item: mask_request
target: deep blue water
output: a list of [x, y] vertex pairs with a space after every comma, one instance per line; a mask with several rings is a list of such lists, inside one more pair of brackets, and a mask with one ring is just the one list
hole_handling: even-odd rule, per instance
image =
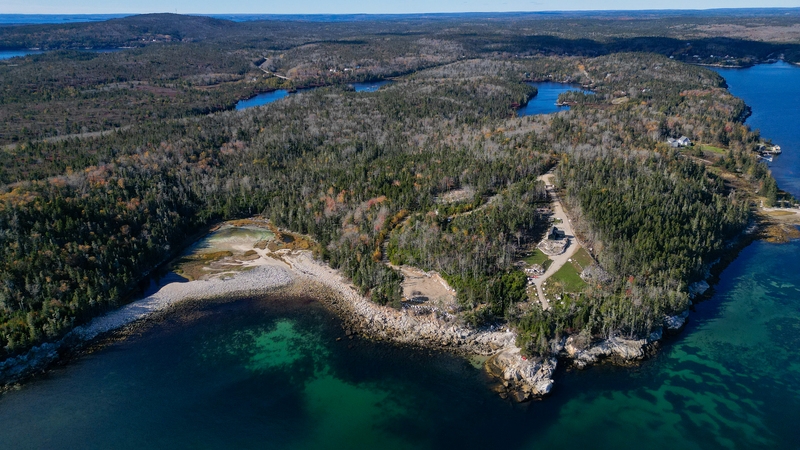
[[[542, 114], [547, 114], [563, 110], [568, 110], [569, 106], [555, 106], [559, 94], [572, 90], [580, 90], [571, 85], [559, 83], [545, 82], [531, 82], [527, 84], [537, 87], [538, 91], [536, 96], [530, 100], [528, 104], [517, 111], [519, 116]], [[252, 98], [238, 102], [236, 106], [236, 110], [245, 109], [251, 107], [264, 105], [283, 98], [291, 94], [286, 90], [276, 90], [276, 91], [260, 94]], [[356, 92], [373, 92], [385, 85], [391, 83], [391, 81], [385, 80], [377, 82], [351, 83]]]
[[587, 93], [591, 93], [576, 86], [562, 83], [548, 82], [528, 82], [528, 84], [537, 88], [538, 92], [536, 96], [530, 100], [527, 105], [517, 110], [517, 113], [520, 117], [529, 115], [548, 114], [560, 111], [568, 110], [570, 106], [556, 106], [559, 95], [564, 92], [577, 90]]
[[249, 99], [239, 101], [236, 105], [235, 109], [240, 110], [252, 107], [268, 104], [285, 97], [290, 93], [286, 90], [281, 89], [275, 91], [259, 94]]
[[388, 80], [384, 80], [382, 81], [373, 82], [353, 83], [352, 85], [356, 92], [372, 92], [376, 91], [381, 87], [392, 82]]
[[783, 154], [775, 158], [770, 166], [780, 187], [796, 196], [800, 196], [800, 142], [798, 130], [800, 123], [800, 67], [782, 61], [772, 64], [759, 65], [746, 69], [727, 69], [713, 68], [726, 79], [730, 92], [744, 100], [752, 109], [752, 114], [745, 122], [753, 128], [760, 130], [763, 137], [772, 139], [774, 143], [781, 146]]
[[29, 50], [0, 50], [0, 60], [29, 55], [32, 54], [37, 54], [44, 53], [43, 51]]
[[[240, 110], [256, 106], [260, 106], [271, 103], [275, 101], [283, 98], [291, 94], [289, 91], [281, 89], [270, 92], [259, 94], [249, 99], [239, 101], [235, 107], [236, 110]], [[372, 82], [351, 83], [356, 92], [372, 92], [376, 91], [382, 86], [383, 86], [392, 82], [384, 79], [384, 81]], [[301, 89], [300, 91], [306, 91], [315, 89], [317, 88]]]

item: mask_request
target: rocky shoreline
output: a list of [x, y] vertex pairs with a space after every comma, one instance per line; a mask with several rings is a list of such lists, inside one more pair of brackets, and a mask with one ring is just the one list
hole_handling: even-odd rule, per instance
[[[76, 328], [59, 341], [38, 346], [23, 355], [0, 362], [0, 389], [9, 387], [45, 370], [51, 365], [80, 350], [113, 330], [118, 330], [163, 311], [181, 301], [273, 293], [308, 296], [318, 299], [336, 313], [344, 322], [348, 335], [359, 334], [371, 339], [384, 340], [407, 345], [441, 349], [465, 355], [481, 355], [490, 357], [485, 364], [486, 371], [501, 381], [501, 396], [519, 401], [541, 398], [551, 393], [554, 384], [553, 377], [559, 360], [580, 370], [604, 360], [626, 365], [646, 358], [654, 352], [663, 336], [676, 333], [685, 326], [690, 310], [664, 318], [663, 326], [644, 338], [636, 339], [614, 336], [599, 342], [582, 342], [578, 336], [570, 336], [552, 344], [550, 358], [525, 358], [516, 343], [516, 334], [505, 326], [476, 329], [463, 326], [452, 315], [418, 311], [413, 308], [399, 310], [376, 304], [358, 293], [357, 289], [337, 271], [323, 262], [314, 259], [310, 250], [296, 251], [281, 251], [279, 259], [267, 258], [267, 265], [256, 265], [229, 277], [167, 284], [154, 294], [97, 318], [88, 324]], [[692, 298], [703, 295], [709, 288], [708, 282], [703, 281], [690, 286]], [[736, 253], [751, 240], [746, 238], [732, 244], [731, 253]], [[727, 264], [715, 264], [714, 273], [719, 271]]]
[[313, 260], [308, 251], [286, 258], [300, 278], [294, 285], [303, 294], [313, 295], [326, 303], [351, 327], [369, 338], [417, 346], [444, 349], [463, 354], [474, 354], [488, 356], [501, 368], [502, 377], [509, 382], [509, 390], [523, 396], [525, 400], [546, 396], [552, 391], [553, 377], [557, 363], [556, 357], [537, 360], [526, 359], [515, 344], [516, 334], [505, 327], [476, 329], [461, 326], [451, 319], [438, 317], [434, 314], [416, 315], [407, 310], [399, 311], [389, 307], [377, 305], [359, 294], [354, 287], [337, 272], [323, 263]]

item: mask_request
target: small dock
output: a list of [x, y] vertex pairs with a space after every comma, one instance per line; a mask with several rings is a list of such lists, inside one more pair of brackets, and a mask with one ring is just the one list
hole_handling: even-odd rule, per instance
[[781, 147], [777, 145], [769, 146], [762, 144], [760, 144], [757, 149], [756, 152], [762, 156], [779, 155], [782, 153]]

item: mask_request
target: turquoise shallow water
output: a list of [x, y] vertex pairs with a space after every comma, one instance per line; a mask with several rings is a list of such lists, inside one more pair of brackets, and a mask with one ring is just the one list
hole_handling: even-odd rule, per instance
[[347, 339], [337, 319], [311, 299], [253, 299], [200, 303], [173, 314], [134, 335], [77, 360], [0, 397], [0, 449], [187, 448], [373, 449], [378, 448], [500, 448], [517, 449], [591, 447], [615, 449], [797, 448], [800, 444], [795, 425], [800, 416], [800, 365], [797, 358], [800, 339], [800, 275], [792, 264], [800, 250], [800, 241], [785, 245], [754, 243], [724, 273], [713, 299], [698, 305], [684, 333], [667, 341], [659, 355], [632, 368], [601, 366], [584, 371], [560, 371], [552, 398], [519, 406], [500, 399], [489, 390], [483, 374], [466, 360], [444, 353], [399, 348], [390, 344]]
[[[552, 398], [519, 406], [505, 401], [490, 392], [482, 372], [467, 361], [448, 354], [400, 348], [389, 344], [346, 338], [338, 321], [312, 299], [253, 299], [197, 303], [153, 323], [136, 334], [58, 368], [16, 390], [0, 395], [0, 449], [137, 449], [141, 448], [344, 449], [406, 448], [511, 449], [566, 448], [633, 449], [800, 448], [800, 269], [800, 241], [782, 245], [757, 242], [747, 247], [721, 275], [712, 299], [698, 305], [683, 333], [666, 341], [657, 356], [629, 369], [605, 365], [582, 371], [558, 371]], [[800, 142], [796, 130], [790, 142]]]
[[[574, 394], [558, 411], [558, 421], [547, 430], [544, 441], [553, 444], [580, 444], [596, 439], [602, 448], [641, 448], [646, 441], [646, 448], [713, 448], [798, 448], [800, 441], [795, 425], [800, 416], [800, 365], [798, 361], [800, 338], [800, 274], [795, 263], [800, 247], [800, 241], [784, 245], [757, 242], [746, 248], [724, 272], [712, 299], [697, 306], [684, 333], [668, 341], [658, 356], [625, 373], [612, 369], [603, 369], [567, 376], [564, 389]], [[542, 444], [538, 437], [532, 441]]]

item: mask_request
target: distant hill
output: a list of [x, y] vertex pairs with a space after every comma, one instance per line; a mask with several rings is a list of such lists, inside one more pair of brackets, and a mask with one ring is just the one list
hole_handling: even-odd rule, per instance
[[614, 11], [376, 15], [230, 15], [225, 18], [171, 14], [146, 14], [95, 22], [9, 26], [0, 27], [0, 49], [36, 48], [55, 49], [138, 47], [155, 43], [184, 42], [212, 42], [230, 47], [269, 50], [282, 50], [314, 42], [373, 37], [426, 35], [432, 38], [454, 42], [476, 53], [502, 50], [512, 54], [529, 53], [597, 55], [610, 52], [633, 51], [655, 52], [693, 63], [720, 64], [729, 56], [737, 65], [775, 59], [782, 55], [789, 61], [800, 62], [800, 8], [775, 8], [771, 9], [734, 9], [695, 11]]
[[172, 14], [146, 14], [126, 17], [99, 22], [88, 22], [84, 23], [32, 25], [0, 28], [0, 48], [28, 48], [37, 47], [45, 49], [81, 48], [87, 47], [104, 48], [132, 46], [140, 46], [150, 42], [192, 42], [218, 37], [237, 28], [237, 24], [231, 21], [201, 16], [191, 16]]

